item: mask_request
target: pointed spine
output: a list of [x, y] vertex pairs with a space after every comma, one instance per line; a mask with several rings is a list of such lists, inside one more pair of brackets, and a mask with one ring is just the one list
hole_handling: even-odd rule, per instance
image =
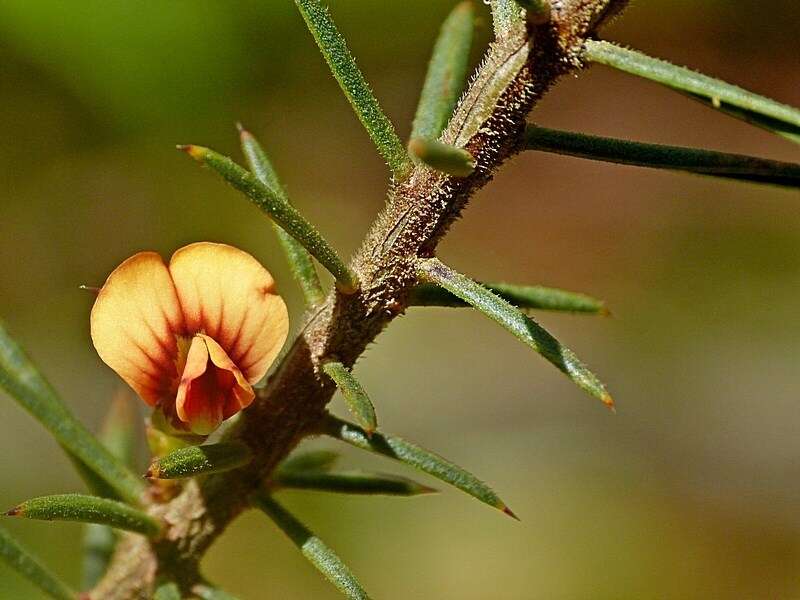
[[322, 369], [324, 373], [333, 380], [337, 387], [341, 391], [348, 408], [359, 424], [371, 435], [377, 428], [377, 419], [374, 407], [371, 401], [361, 385], [349, 369], [343, 363], [336, 361], [328, 361], [323, 364]]
[[103, 498], [78, 494], [61, 494], [34, 498], [26, 501], [6, 512], [6, 516], [14, 516], [37, 520], [60, 521], [67, 521], [108, 525], [117, 529], [131, 531], [154, 537], [160, 533], [161, 527], [157, 521], [145, 513], [120, 502]]
[[280, 504], [271, 497], [265, 494], [259, 494], [253, 500], [256, 507], [269, 516], [296, 546], [301, 552], [339, 591], [352, 600], [370, 600], [368, 595], [349, 569], [332, 550]]
[[227, 183], [248, 197], [260, 209], [278, 224], [296, 240], [336, 278], [337, 286], [342, 293], [351, 294], [357, 290], [358, 283], [355, 275], [316, 229], [289, 203], [253, 175], [229, 158], [205, 147], [194, 145], [183, 145], [177, 147], [202, 164], [209, 167], [222, 177]]
[[439, 285], [460, 298], [499, 324], [563, 372], [568, 378], [585, 391], [599, 399], [608, 407], [613, 409], [614, 402], [602, 383], [575, 355], [571, 350], [564, 346], [543, 328], [515, 307], [478, 283], [455, 271], [436, 258], [419, 260], [419, 275], [422, 280]]

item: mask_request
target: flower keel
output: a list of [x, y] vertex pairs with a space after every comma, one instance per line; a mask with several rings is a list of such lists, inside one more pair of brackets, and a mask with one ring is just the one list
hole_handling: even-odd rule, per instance
[[214, 431], [223, 421], [251, 404], [255, 395], [252, 387], [244, 377], [239, 369], [214, 339], [199, 333], [192, 340], [175, 401], [175, 414], [194, 434], [207, 435]]

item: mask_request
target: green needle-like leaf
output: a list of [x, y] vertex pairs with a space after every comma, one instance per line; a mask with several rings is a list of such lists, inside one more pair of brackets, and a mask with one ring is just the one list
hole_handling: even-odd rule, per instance
[[384, 113], [347, 47], [345, 40], [336, 27], [326, 8], [317, 0], [294, 0], [297, 6], [335, 78], [379, 152], [389, 166], [396, 179], [404, 179], [410, 171], [411, 165], [404, 147], [391, 122]]
[[[480, 284], [519, 309], [534, 309], [593, 314], [609, 314], [603, 302], [583, 294], [557, 289], [539, 286], [526, 286], [501, 283], [482, 283]], [[467, 307], [471, 305], [437, 284], [423, 283], [412, 288], [408, 300], [410, 306]]]
[[637, 142], [556, 130], [529, 125], [525, 133], [526, 149], [543, 151], [615, 163], [653, 168], [684, 171], [705, 175], [792, 187], [800, 187], [800, 165], [735, 154], [681, 147]]
[[593, 396], [599, 399], [610, 408], [613, 408], [613, 400], [597, 377], [569, 350], [544, 329], [514, 306], [478, 283], [453, 270], [437, 259], [433, 258], [419, 261], [419, 275], [423, 280], [440, 285], [504, 327], [515, 336], [544, 357], [568, 376], [573, 382]]
[[347, 567], [335, 553], [282, 506], [272, 498], [264, 494], [260, 494], [254, 498], [254, 504], [272, 519], [300, 550], [303, 555], [336, 587], [347, 597], [354, 600], [366, 600], [370, 598]]
[[120, 502], [104, 498], [79, 494], [61, 494], [34, 498], [26, 501], [6, 512], [6, 516], [16, 516], [38, 520], [72, 521], [77, 522], [103, 524], [119, 529], [141, 533], [150, 536], [156, 536], [161, 528], [157, 521], [145, 513]]
[[377, 495], [410, 496], [432, 493], [437, 491], [407, 478], [377, 473], [351, 472], [323, 473], [312, 473], [279, 472], [273, 482], [282, 488], [298, 489], [362, 495]]
[[345, 365], [336, 361], [329, 361], [323, 364], [322, 369], [336, 384], [337, 388], [341, 391], [348, 408], [359, 424], [370, 436], [377, 428], [377, 420], [373, 404], [359, 382]]
[[467, 471], [436, 454], [395, 436], [378, 433], [368, 436], [366, 432], [355, 425], [329, 415], [325, 425], [325, 433], [359, 448], [387, 456], [420, 470], [463, 491], [477, 499], [516, 518], [514, 514], [491, 488]]
[[358, 286], [356, 277], [317, 230], [290, 204], [284, 198], [229, 158], [204, 147], [194, 145], [178, 146], [197, 161], [209, 167], [225, 179], [230, 185], [244, 194], [297, 241], [327, 269], [336, 277], [338, 288], [344, 293], [353, 293]]
[[62, 582], [24, 548], [4, 529], [0, 528], [0, 557], [11, 567], [51, 597], [60, 600], [75, 600], [76, 594], [66, 584]]
[[475, 8], [471, 0], [458, 4], [451, 12], [442, 25], [439, 35], [434, 46], [413, 124], [411, 138], [437, 139], [448, 123], [465, 85], [470, 53], [475, 27]]
[[191, 446], [179, 449], [165, 456], [154, 458], [145, 475], [149, 479], [174, 479], [185, 478], [205, 474], [218, 473], [238, 468], [245, 465], [251, 461], [252, 454], [249, 448], [244, 444], [236, 442], [225, 442], [198, 446]]
[[50, 385], [37, 370], [0, 322], [0, 386], [47, 429], [65, 449], [79, 460], [127, 501], [137, 503], [144, 488], [143, 482], [119, 462], [102, 445], [70, 412]]
[[738, 87], [662, 60], [650, 57], [640, 52], [620, 47], [610, 42], [593, 40], [588, 40], [585, 44], [585, 58], [590, 61], [606, 65], [659, 83], [688, 95], [712, 107], [800, 143], [800, 110], [753, 93]]
[[475, 161], [472, 155], [464, 149], [434, 140], [415, 138], [409, 142], [408, 148], [411, 155], [433, 169], [457, 177], [467, 177], [475, 171]]
[[[273, 221], [275, 232], [287, 258], [293, 275], [302, 290], [307, 305], [312, 306], [319, 304], [324, 298], [324, 293], [311, 256], [305, 248], [279, 225]], [[265, 185], [271, 188], [273, 192], [289, 205], [289, 199], [269, 158], [263, 148], [251, 133], [240, 127], [240, 138], [243, 152], [252, 173]]]

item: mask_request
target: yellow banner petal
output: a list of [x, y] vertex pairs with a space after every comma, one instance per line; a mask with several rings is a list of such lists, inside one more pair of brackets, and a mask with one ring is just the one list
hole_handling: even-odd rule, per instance
[[161, 257], [155, 252], [141, 252], [126, 260], [113, 271], [100, 291], [91, 312], [90, 324], [92, 340], [101, 359], [124, 379], [147, 403], [154, 405], [160, 400], [173, 394], [178, 377], [176, 362], [178, 351], [176, 335], [185, 331], [182, 312], [170, 274]]
[[172, 257], [169, 267], [190, 333], [202, 333], [214, 339], [251, 384], [261, 379], [279, 352], [288, 334], [288, 312], [282, 299], [275, 291], [273, 277], [251, 254], [227, 245], [200, 241], [177, 250]]

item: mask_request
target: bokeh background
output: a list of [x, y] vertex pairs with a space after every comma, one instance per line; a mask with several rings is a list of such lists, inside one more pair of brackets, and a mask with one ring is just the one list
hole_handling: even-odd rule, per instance
[[[800, 217], [798, 192], [528, 153], [513, 160], [477, 198], [440, 249], [444, 259], [477, 278], [547, 284], [606, 298], [613, 318], [541, 314], [539, 318], [605, 378], [619, 403], [616, 416], [584, 395], [541, 359], [484, 318], [468, 310], [416, 309], [394, 323], [358, 365], [357, 372], [376, 403], [384, 427], [442, 453], [490, 482], [523, 520], [519, 524], [454, 491], [412, 500], [285, 493], [282, 499], [346, 560], [375, 597], [488, 599], [800, 598], [800, 370], [796, 361], [800, 344]], [[301, 302], [265, 218], [244, 199], [173, 149], [176, 143], [199, 143], [237, 155], [236, 119], [257, 133], [273, 156], [294, 200], [344, 254], [352, 252], [384, 200], [387, 173], [328, 72], [290, 0], [233, 0], [110, 1], [2, 0], [0, 18], [0, 314], [78, 414], [95, 427], [119, 382], [94, 353], [88, 334], [89, 297], [77, 284], [99, 284], [122, 259], [143, 248], [168, 253], [188, 242], [207, 239], [233, 243], [254, 253], [275, 273], [296, 318]], [[639, 1], [607, 31], [606, 36], [791, 103], [800, 104], [799, 15], [795, 0], [725, 2], [718, 0]], [[542, 125], [796, 160], [797, 147], [644, 81], [598, 67], [558, 85], [531, 117]], [[331, 0], [334, 15], [400, 134], [407, 135], [430, 47], [451, 0]], [[240, 518], [204, 561], [208, 576], [244, 599], [339, 597], [265, 517], [254, 513]], [[55, 442], [8, 398], [0, 395], [0, 505], [7, 506], [34, 495], [83, 489]], [[63, 577], [78, 584], [81, 526], [3, 521]], [[39, 599], [39, 593], [0, 564], [0, 599]], [[344, 464], [396, 471], [394, 464], [344, 449]], [[484, 9], [478, 47], [491, 38]]]

